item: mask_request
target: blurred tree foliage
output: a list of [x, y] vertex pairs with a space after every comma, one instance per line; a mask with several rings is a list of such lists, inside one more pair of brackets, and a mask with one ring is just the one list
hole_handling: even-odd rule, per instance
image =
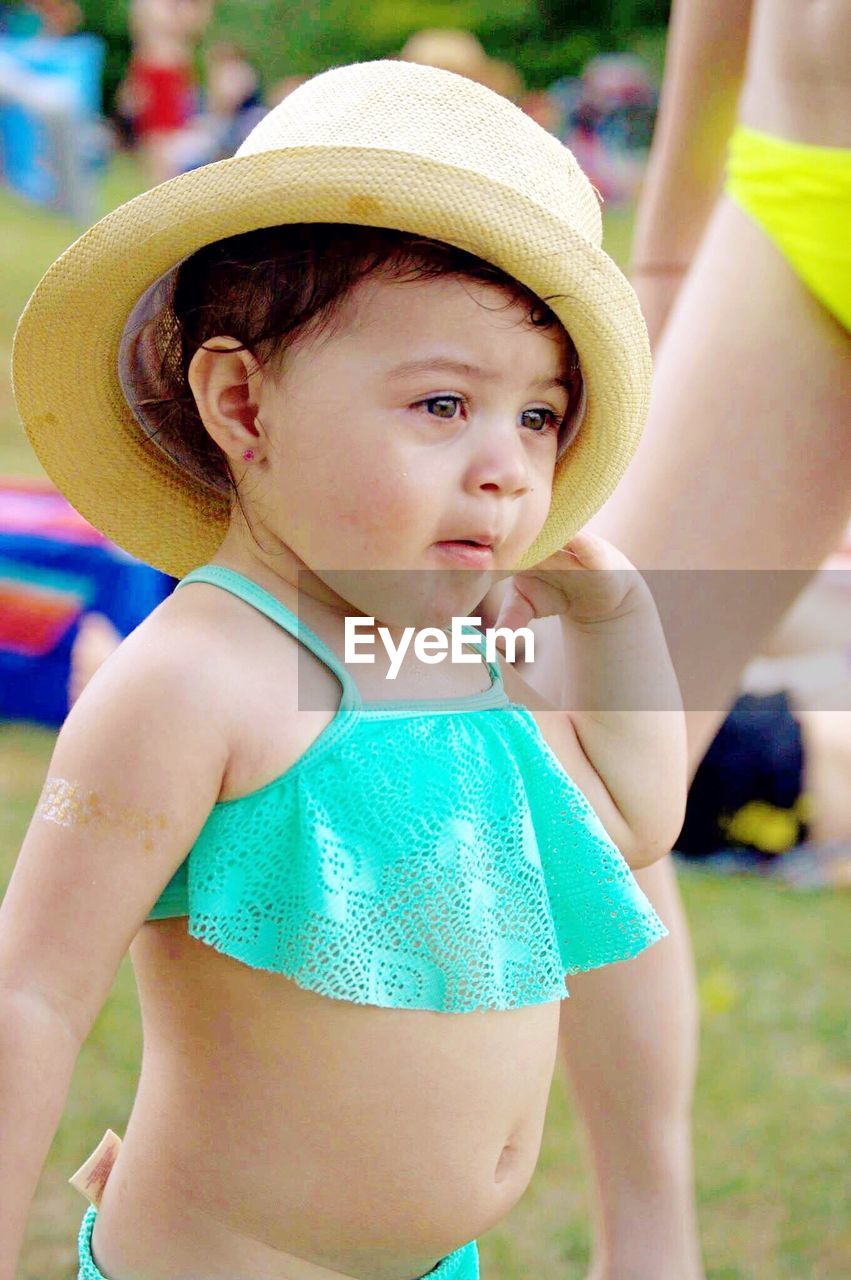
[[[266, 86], [290, 74], [311, 74], [338, 63], [388, 56], [397, 52], [410, 34], [423, 27], [461, 27], [474, 31], [491, 56], [509, 61], [518, 68], [529, 88], [541, 88], [560, 76], [576, 74], [596, 52], [631, 48], [649, 33], [659, 33], [667, 23], [671, 0], [218, 0], [209, 38], [225, 36], [239, 41], [258, 68]], [[108, 47], [105, 93], [108, 110], [131, 51], [127, 31], [128, 0], [80, 0], [87, 28], [105, 36]]]

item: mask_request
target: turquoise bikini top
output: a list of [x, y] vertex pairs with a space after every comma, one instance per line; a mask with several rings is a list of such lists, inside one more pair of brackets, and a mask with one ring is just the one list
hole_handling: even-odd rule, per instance
[[351, 676], [336, 655], [286, 606], [242, 575], [217, 565], [191, 572], [179, 585], [202, 581], [228, 590], [276, 622], [327, 665], [340, 682], [343, 694], [335, 718], [284, 775], [248, 795], [215, 804], [186, 860], [166, 886], [149, 919], [187, 915], [190, 935], [253, 968], [274, 971], [323, 996], [377, 1006], [454, 1012], [515, 1008], [565, 997], [564, 976], [634, 956], [667, 933], [581, 791], [566, 774], [527, 708], [508, 701], [497, 664], [488, 664], [492, 682], [487, 691], [447, 701], [363, 702]]

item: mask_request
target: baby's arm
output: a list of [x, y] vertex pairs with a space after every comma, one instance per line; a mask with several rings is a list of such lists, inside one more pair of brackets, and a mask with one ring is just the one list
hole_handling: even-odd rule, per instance
[[178, 638], [168, 649], [149, 639], [146, 622], [101, 669], [70, 714], [58, 738], [47, 781], [0, 911], [0, 1280], [13, 1280], [36, 1183], [61, 1116], [79, 1050], [110, 988], [121, 960], [161, 889], [186, 855], [217, 797], [227, 758], [223, 735], [211, 718], [211, 673], [202, 653]]
[[549, 743], [567, 771], [588, 798], [614, 842], [634, 868], [648, 865], [669, 851], [681, 828], [687, 791], [685, 722], [677, 683], [659, 618], [647, 585], [625, 557], [599, 537], [583, 534], [541, 566], [516, 576], [499, 612], [498, 625], [515, 629], [533, 618], [559, 613], [565, 632], [565, 647], [571, 658], [565, 706], [559, 709], [531, 688], [517, 673], [506, 667], [504, 680], [510, 697], [533, 710]]

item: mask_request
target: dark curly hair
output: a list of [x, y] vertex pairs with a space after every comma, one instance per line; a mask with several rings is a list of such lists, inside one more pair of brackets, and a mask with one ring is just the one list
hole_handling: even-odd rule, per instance
[[[122, 383], [136, 413], [151, 440], [201, 483], [225, 494], [236, 490], [225, 456], [204, 428], [188, 383], [188, 370], [195, 352], [213, 337], [224, 334], [236, 338], [261, 366], [279, 366], [286, 352], [307, 336], [330, 331], [347, 295], [361, 282], [376, 275], [399, 281], [429, 280], [447, 276], [489, 283], [504, 291], [508, 300], [527, 307], [529, 324], [541, 328], [562, 327], [552, 310], [528, 288], [489, 263], [445, 243], [399, 231], [342, 224], [301, 224], [261, 229], [214, 242], [186, 258], [158, 287], [156, 310], [134, 329], [132, 319], [122, 347]], [[571, 414], [581, 397], [581, 378], [576, 350], [568, 337]]]

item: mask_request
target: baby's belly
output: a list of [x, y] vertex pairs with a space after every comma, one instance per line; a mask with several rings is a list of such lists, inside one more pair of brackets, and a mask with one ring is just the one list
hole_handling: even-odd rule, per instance
[[239, 1275], [246, 1280], [324, 1280], [327, 1273], [381, 1280], [409, 1280], [430, 1270], [440, 1258], [490, 1228], [517, 1202], [532, 1174], [537, 1159], [555, 1056], [559, 1009], [557, 1002], [506, 1012], [447, 1014], [357, 1006], [316, 996], [273, 974], [255, 972], [186, 937], [183, 922], [164, 922], [144, 928], [132, 949], [145, 1022], [145, 1052], [139, 1091], [118, 1163], [108, 1183], [94, 1239], [95, 1258], [110, 1280], [177, 1280], [183, 1275], [209, 1280]]
[[750, 126], [791, 140], [826, 146], [851, 147], [851, 61], [846, 54], [851, 43], [851, 7], [846, 0], [756, 0], [751, 26], [748, 67], [740, 108], [741, 118]]

